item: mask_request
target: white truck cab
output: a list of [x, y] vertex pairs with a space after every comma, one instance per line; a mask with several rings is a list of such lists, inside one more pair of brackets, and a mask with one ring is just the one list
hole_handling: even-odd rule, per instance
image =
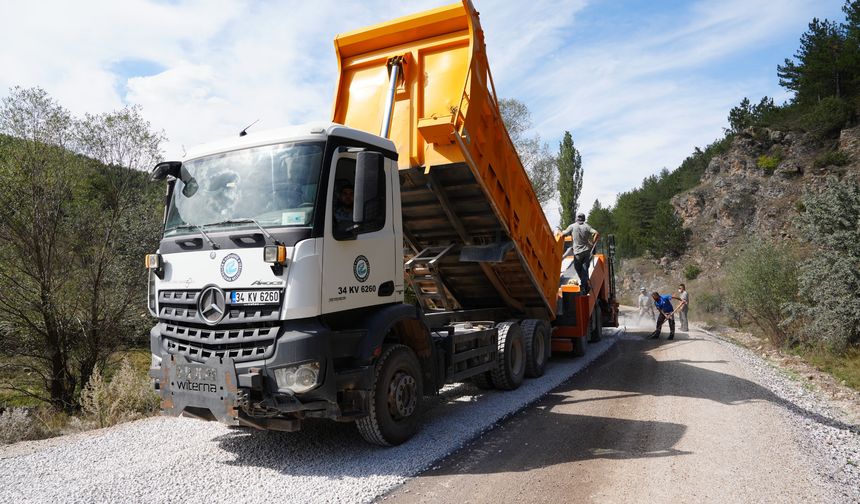
[[[272, 390], [284, 395], [279, 401], [296, 402], [299, 395], [325, 416], [342, 417], [334, 384], [336, 360], [354, 360], [362, 331], [339, 335], [336, 342], [325, 336], [339, 323], [326, 323], [327, 317], [339, 317], [342, 322], [370, 316], [369, 307], [402, 306], [404, 290], [402, 233], [396, 155], [391, 141], [330, 122], [255, 133], [193, 148], [182, 162], [160, 163], [153, 172], [154, 178], [167, 178], [168, 184], [163, 234], [157, 254], [149, 257], [149, 309], [158, 322], [151, 332], [152, 374], [166, 401], [165, 410], [240, 423], [291, 428], [291, 422], [264, 419], [240, 422], [236, 407], [254, 399], [243, 396], [235, 386]], [[185, 391], [197, 393], [204, 389], [218, 392], [203, 404], [191, 405], [181, 397]], [[217, 360], [225, 368], [215, 373], [196, 364]], [[239, 384], [215, 375], [235, 373]], [[354, 365], [367, 364], [342, 362], [355, 375]], [[276, 411], [279, 402], [264, 406]], [[327, 382], [331, 387], [313, 392]], [[219, 406], [232, 401], [232, 407]]]

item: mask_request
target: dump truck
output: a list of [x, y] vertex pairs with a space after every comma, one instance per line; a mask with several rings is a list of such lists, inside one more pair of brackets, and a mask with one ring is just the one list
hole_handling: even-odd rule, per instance
[[[153, 169], [153, 179], [167, 181], [163, 232], [158, 251], [145, 257], [149, 275], [148, 304], [157, 322], [151, 331], [152, 376], [164, 414], [189, 416], [252, 428], [294, 431], [309, 417], [355, 422], [367, 442], [392, 446], [408, 440], [419, 428], [422, 397], [437, 393], [447, 383], [471, 380], [482, 388], [516, 389], [526, 377], [541, 377], [551, 353], [553, 322], [565, 302], [558, 283], [564, 243], [551, 230], [501, 118], [477, 12], [469, 0], [335, 37], [339, 73], [331, 121], [240, 135], [188, 150], [183, 160], [160, 163]], [[580, 309], [581, 300], [568, 301], [569, 309]], [[562, 344], [578, 338], [560, 333]]]

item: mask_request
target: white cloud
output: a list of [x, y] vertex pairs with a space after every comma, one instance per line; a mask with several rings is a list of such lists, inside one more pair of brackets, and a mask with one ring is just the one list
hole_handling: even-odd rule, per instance
[[[75, 113], [108, 111], [128, 102], [142, 104], [145, 117], [168, 134], [167, 156], [179, 156], [184, 147], [234, 133], [259, 117], [259, 129], [329, 118], [337, 71], [332, 39], [337, 33], [445, 4], [448, 0], [377, 0], [346, 2], [333, 0], [274, 2], [195, 0], [174, 2], [97, 0], [57, 2], [3, 2], [4, 25], [0, 33], [0, 96], [12, 85], [41, 86]], [[674, 168], [697, 145], [702, 146], [720, 134], [728, 108], [743, 96], [784, 95], [776, 86], [775, 77], [743, 79], [709, 74], [706, 69], [787, 35], [795, 39], [818, 9], [815, 0], [787, 0], [778, 7], [766, 0], [732, 0], [717, 3], [701, 0], [669, 14], [650, 16], [644, 12], [634, 31], [604, 34], [599, 40], [570, 42], [586, 9], [598, 14], [605, 4], [588, 5], [587, 0], [532, 0], [528, 2], [477, 0], [499, 96], [519, 98], [530, 106], [538, 133], [555, 147], [564, 130], [571, 130], [583, 156], [586, 176], [580, 205], [588, 209], [596, 196], [606, 203], [662, 167]], [[158, 73], [127, 78], [116, 73], [116, 63], [131, 60], [151, 62]], [[548, 210], [549, 221], [557, 223], [557, 210]]]

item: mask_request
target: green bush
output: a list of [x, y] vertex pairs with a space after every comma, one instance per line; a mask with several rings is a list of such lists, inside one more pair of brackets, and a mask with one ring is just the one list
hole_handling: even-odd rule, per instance
[[847, 124], [853, 115], [853, 111], [851, 105], [839, 98], [833, 97], [827, 97], [819, 102], [799, 118], [799, 126], [804, 130], [820, 138], [827, 138], [838, 134], [841, 129]]
[[847, 152], [840, 150], [832, 150], [817, 157], [814, 162], [814, 166], [817, 168], [822, 168], [830, 166], [835, 166], [840, 167], [848, 165], [851, 161], [851, 156]]
[[860, 348], [860, 183], [855, 179], [830, 177], [821, 191], [808, 191], [803, 198], [806, 210], [799, 218], [801, 236], [815, 247], [814, 253], [802, 263], [800, 268], [799, 285], [803, 296], [789, 307], [792, 320], [803, 325], [804, 335], [807, 342], [836, 353], [842, 353], [851, 348]]
[[778, 166], [781, 161], [781, 159], [775, 156], [761, 155], [757, 160], [757, 166], [761, 169], [767, 172], [773, 172]]
[[683, 274], [687, 281], [696, 279], [702, 271], [700, 267], [694, 264], [690, 264], [685, 267]]
[[718, 291], [716, 292], [704, 292], [697, 294], [696, 299], [695, 307], [704, 313], [709, 314], [718, 314], [723, 311], [724, 301], [723, 295]]
[[786, 247], [768, 242], [755, 242], [730, 264], [727, 277], [731, 288], [727, 296], [731, 307], [751, 320], [774, 343], [780, 345], [786, 343], [790, 336], [789, 331], [784, 324], [783, 310], [785, 305], [796, 300], [798, 290], [797, 263], [792, 253]]

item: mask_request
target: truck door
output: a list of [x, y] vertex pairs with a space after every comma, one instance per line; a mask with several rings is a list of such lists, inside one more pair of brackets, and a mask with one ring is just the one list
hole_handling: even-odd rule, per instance
[[390, 182], [392, 163], [384, 162], [377, 177], [376, 191], [370, 191], [365, 200], [365, 221], [359, 225], [352, 222], [352, 205], [355, 192], [356, 152], [336, 152], [333, 158], [328, 184], [323, 256], [322, 313], [329, 313], [393, 302], [395, 283], [401, 284], [396, 276], [397, 268], [393, 212], [392, 189]]

